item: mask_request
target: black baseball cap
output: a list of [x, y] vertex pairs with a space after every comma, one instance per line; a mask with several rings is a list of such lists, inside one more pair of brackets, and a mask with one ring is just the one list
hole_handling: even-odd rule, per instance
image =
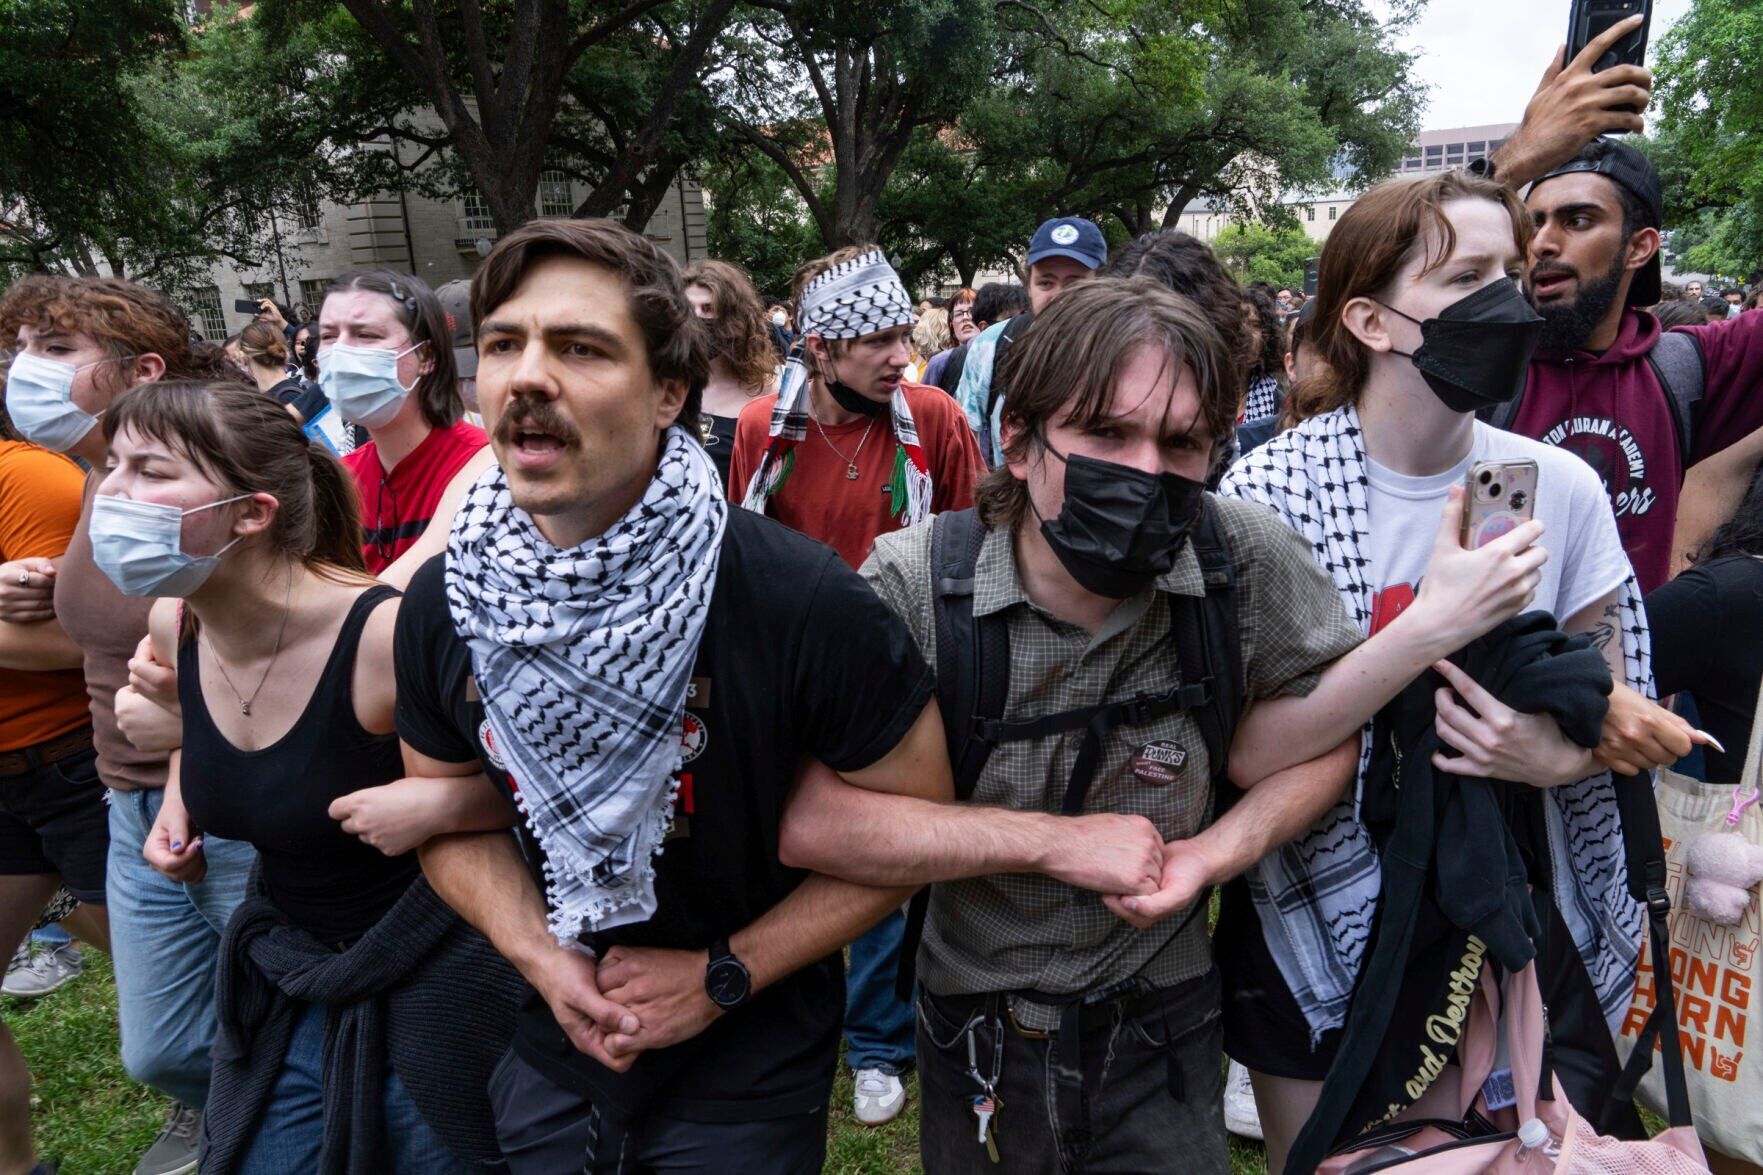
[[1058, 217], [1042, 223], [1034, 233], [1025, 262], [1030, 266], [1045, 258], [1056, 256], [1068, 257], [1094, 271], [1107, 260], [1107, 246], [1103, 234], [1095, 223], [1083, 217]]
[[[1639, 151], [1614, 138], [1605, 137], [1593, 140], [1571, 160], [1534, 182], [1532, 190], [1555, 177], [1576, 173], [1589, 173], [1601, 175], [1620, 185], [1639, 199], [1651, 218], [1648, 227], [1663, 228], [1662, 188], [1659, 177], [1652, 163]], [[1661, 296], [1661, 260], [1658, 253], [1634, 275], [1626, 301], [1629, 306], [1645, 307], [1658, 303]]]

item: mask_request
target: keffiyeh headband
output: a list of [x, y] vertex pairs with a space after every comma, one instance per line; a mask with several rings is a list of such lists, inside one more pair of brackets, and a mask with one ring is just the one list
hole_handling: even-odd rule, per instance
[[[915, 322], [909, 296], [895, 271], [878, 248], [832, 267], [806, 283], [799, 300], [798, 323], [802, 334], [837, 340], [853, 339]], [[799, 352], [787, 361], [769, 426], [770, 441], [742, 497], [742, 507], [765, 514], [769, 499], [783, 487], [794, 464], [794, 445], [806, 438], [809, 408], [809, 375]], [[890, 397], [891, 423], [897, 443], [890, 498], [903, 528], [921, 521], [930, 515], [933, 489], [929, 469], [903, 387], [898, 387]]]

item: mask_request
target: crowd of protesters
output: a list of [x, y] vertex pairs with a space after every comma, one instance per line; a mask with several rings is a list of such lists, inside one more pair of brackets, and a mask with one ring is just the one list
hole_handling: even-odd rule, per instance
[[[1416, 1065], [1456, 967], [1534, 976], [1549, 1018], [1547, 1063], [1575, 1112], [1627, 1138], [1643, 1127], [1613, 1092], [1647, 916], [1629, 873], [1638, 834], [1617, 796], [1696, 751], [1709, 780], [1736, 780], [1755, 715], [1763, 621], [1763, 317], [1745, 291], [1663, 287], [1659, 177], [1630, 145], [1651, 80], [1634, 66], [1591, 72], [1602, 43], [1550, 71], [1516, 134], [1473, 169], [1380, 183], [1343, 213], [1321, 254], [1314, 295], [1235, 280], [1203, 242], [1170, 230], [1114, 244], [1082, 216], [1051, 218], [1025, 244], [1023, 278], [915, 303], [879, 248], [860, 244], [805, 263], [775, 299], [723, 260], [679, 267], [653, 242], [608, 220], [538, 220], [499, 239], [467, 287], [376, 269], [339, 277], [308, 321], [272, 301], [225, 346], [202, 341], [165, 296], [116, 277], [26, 276], [0, 295], [6, 390], [0, 477], [0, 932], [21, 993], [45, 995], [79, 967], [72, 946], [26, 937], [50, 920], [114, 958], [123, 1066], [174, 1103], [137, 1172], [819, 1171], [842, 1057], [859, 1123], [894, 1121], [917, 1069], [919, 1155], [927, 1172], [1228, 1171], [1226, 1129], [1264, 1139], [1270, 1170], [1307, 1171], [1373, 1120], [1417, 1116], [1459, 1064]], [[52, 1170], [32, 1147], [30, 1073], [0, 1024], [0, 1175]], [[1532, 508], [1488, 522], [1474, 477], [1520, 470]], [[1422, 829], [1411, 796], [1437, 793], [1442, 824]], [[1419, 835], [1433, 870], [1403, 871]]]

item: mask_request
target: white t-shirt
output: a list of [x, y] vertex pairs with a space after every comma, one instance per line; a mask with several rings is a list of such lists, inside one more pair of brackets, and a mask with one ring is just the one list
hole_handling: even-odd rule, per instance
[[[1412, 603], [1431, 554], [1449, 487], [1462, 483], [1470, 466], [1479, 461], [1530, 459], [1539, 465], [1534, 515], [1546, 528], [1538, 543], [1550, 553], [1537, 592], [1527, 610], [1549, 610], [1560, 625], [1585, 608], [1619, 589], [1630, 571], [1608, 498], [1596, 472], [1571, 452], [1476, 422], [1470, 455], [1452, 469], [1437, 475], [1416, 478], [1397, 474], [1366, 456], [1369, 489], [1371, 584], [1374, 594], [1372, 629], [1374, 633]], [[1554, 870], [1562, 877], [1571, 867], [1563, 818], [1556, 803], [1544, 805]], [[1575, 942], [1590, 943], [1596, 935], [1573, 901], [1556, 903]]]
[[1608, 499], [1596, 473], [1583, 460], [1569, 452], [1476, 421], [1471, 451], [1461, 463], [1441, 474], [1415, 478], [1395, 473], [1366, 456], [1369, 489], [1371, 584], [1374, 594], [1372, 629], [1375, 633], [1413, 602], [1431, 553], [1450, 486], [1461, 484], [1471, 465], [1479, 461], [1529, 459], [1539, 465], [1534, 515], [1546, 528], [1538, 543], [1550, 553], [1536, 595], [1528, 609], [1551, 611], [1559, 624], [1619, 588], [1630, 572]]

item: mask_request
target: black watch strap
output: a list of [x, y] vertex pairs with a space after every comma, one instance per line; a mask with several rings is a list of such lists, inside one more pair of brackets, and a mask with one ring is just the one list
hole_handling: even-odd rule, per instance
[[707, 953], [707, 965], [705, 979], [706, 993], [713, 1003], [725, 1011], [739, 1007], [747, 1001], [751, 993], [751, 977], [745, 966], [732, 952], [727, 937], [720, 937], [712, 943]]
[[1483, 157], [1474, 160], [1469, 163], [1466, 170], [1470, 173], [1489, 180], [1497, 179], [1495, 165], [1489, 157]]

